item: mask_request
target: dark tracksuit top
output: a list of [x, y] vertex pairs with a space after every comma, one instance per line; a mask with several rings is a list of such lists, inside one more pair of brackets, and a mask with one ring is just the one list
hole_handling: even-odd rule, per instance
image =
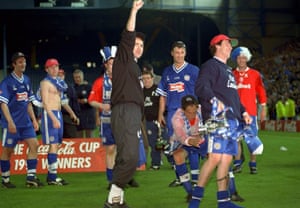
[[140, 81], [141, 70], [140, 69], [134, 58], [133, 51], [136, 37], [136, 33], [124, 30], [121, 35], [121, 39], [114, 62], [112, 72], [112, 92], [111, 99], [112, 107], [111, 122], [113, 134], [117, 145], [117, 154], [113, 171], [112, 184], [116, 184], [119, 188], [125, 188], [126, 184], [132, 179], [138, 165], [139, 159], [139, 136], [141, 128], [142, 115], [144, 103], [144, 99], [143, 92]]
[[232, 108], [232, 111], [227, 111], [226, 115], [227, 119], [235, 119], [242, 120], [242, 114], [245, 110], [240, 101], [234, 76], [233, 76], [231, 68], [219, 60], [215, 58], [211, 58], [202, 65], [200, 69], [198, 78], [196, 82], [195, 88], [195, 92], [198, 98], [201, 105], [203, 117], [204, 121], [210, 118], [212, 109], [211, 98], [215, 97], [224, 103], [225, 106]]
[[122, 34], [122, 40], [118, 48], [116, 56], [114, 60], [113, 68], [112, 73], [112, 81], [113, 85], [111, 98], [112, 106], [116, 105], [120, 103], [134, 103], [138, 105], [143, 109], [144, 104], [144, 100], [143, 91], [140, 82], [141, 71], [138, 65], [134, 59], [133, 53], [133, 49], [135, 42], [135, 32], [131, 32], [124, 30]]

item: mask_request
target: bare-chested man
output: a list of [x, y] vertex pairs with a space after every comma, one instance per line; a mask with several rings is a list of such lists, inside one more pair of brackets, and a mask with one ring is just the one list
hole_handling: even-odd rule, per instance
[[42, 114], [42, 135], [43, 143], [50, 145], [48, 155], [48, 170], [47, 183], [50, 185], [67, 185], [67, 182], [61, 178], [57, 177], [57, 169], [58, 165], [57, 158], [57, 154], [58, 148], [62, 141], [63, 131], [63, 119], [61, 111], [61, 106], [69, 113], [71, 118], [78, 126], [79, 120], [76, 115], [73, 111], [68, 104], [68, 99], [65, 97], [63, 92], [67, 90], [67, 85], [62, 79], [58, 78], [59, 64], [56, 59], [48, 59], [45, 64], [45, 69], [48, 74], [46, 78], [41, 81], [39, 91], [43, 109]]

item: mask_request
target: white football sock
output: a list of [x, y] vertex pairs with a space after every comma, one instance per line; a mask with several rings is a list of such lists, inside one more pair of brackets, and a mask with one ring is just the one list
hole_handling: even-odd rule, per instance
[[122, 189], [121, 193], [121, 197], [120, 204], [123, 204], [124, 202], [124, 191]]
[[122, 202], [123, 204], [123, 190], [121, 188], [114, 184], [112, 184], [111, 187], [108, 198], [108, 202], [111, 204], [116, 203], [120, 203]]

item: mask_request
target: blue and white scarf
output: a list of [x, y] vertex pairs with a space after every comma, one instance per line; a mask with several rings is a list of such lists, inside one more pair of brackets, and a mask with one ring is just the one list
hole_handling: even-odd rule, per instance
[[[112, 83], [110, 78], [109, 77], [105, 72], [103, 78], [103, 95], [102, 100], [103, 98], [103, 104], [110, 104], [111, 102]], [[111, 110], [110, 112], [102, 111], [101, 116], [108, 117], [110, 117], [111, 113]]]
[[45, 79], [44, 77], [44, 80], [48, 80], [49, 81], [56, 87], [58, 91], [63, 92], [65, 92], [66, 91], [68, 87], [65, 81], [59, 78], [58, 77], [54, 78], [48, 75]]
[[[64, 92], [67, 90], [68, 86], [65, 81], [59, 78], [54, 78], [48, 75], [48, 76], [43, 79], [49, 81], [57, 88], [57, 89], [60, 93], [61, 101], [62, 104], [64, 104], [68, 103], [68, 98], [66, 97]], [[39, 87], [36, 94], [36, 100], [33, 101], [33, 104], [38, 107], [43, 107], [42, 103], [41, 92], [41, 88]]]

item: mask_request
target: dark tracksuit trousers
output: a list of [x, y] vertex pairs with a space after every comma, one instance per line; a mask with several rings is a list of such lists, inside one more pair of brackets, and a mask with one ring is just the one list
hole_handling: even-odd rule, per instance
[[133, 177], [137, 167], [139, 158], [139, 142], [138, 133], [141, 129], [142, 111], [140, 106], [134, 103], [123, 103], [119, 104], [116, 104], [112, 109], [111, 121], [112, 129], [118, 151], [117, 152], [113, 173], [112, 184], [116, 184], [120, 188], [124, 189], [126, 185]]

